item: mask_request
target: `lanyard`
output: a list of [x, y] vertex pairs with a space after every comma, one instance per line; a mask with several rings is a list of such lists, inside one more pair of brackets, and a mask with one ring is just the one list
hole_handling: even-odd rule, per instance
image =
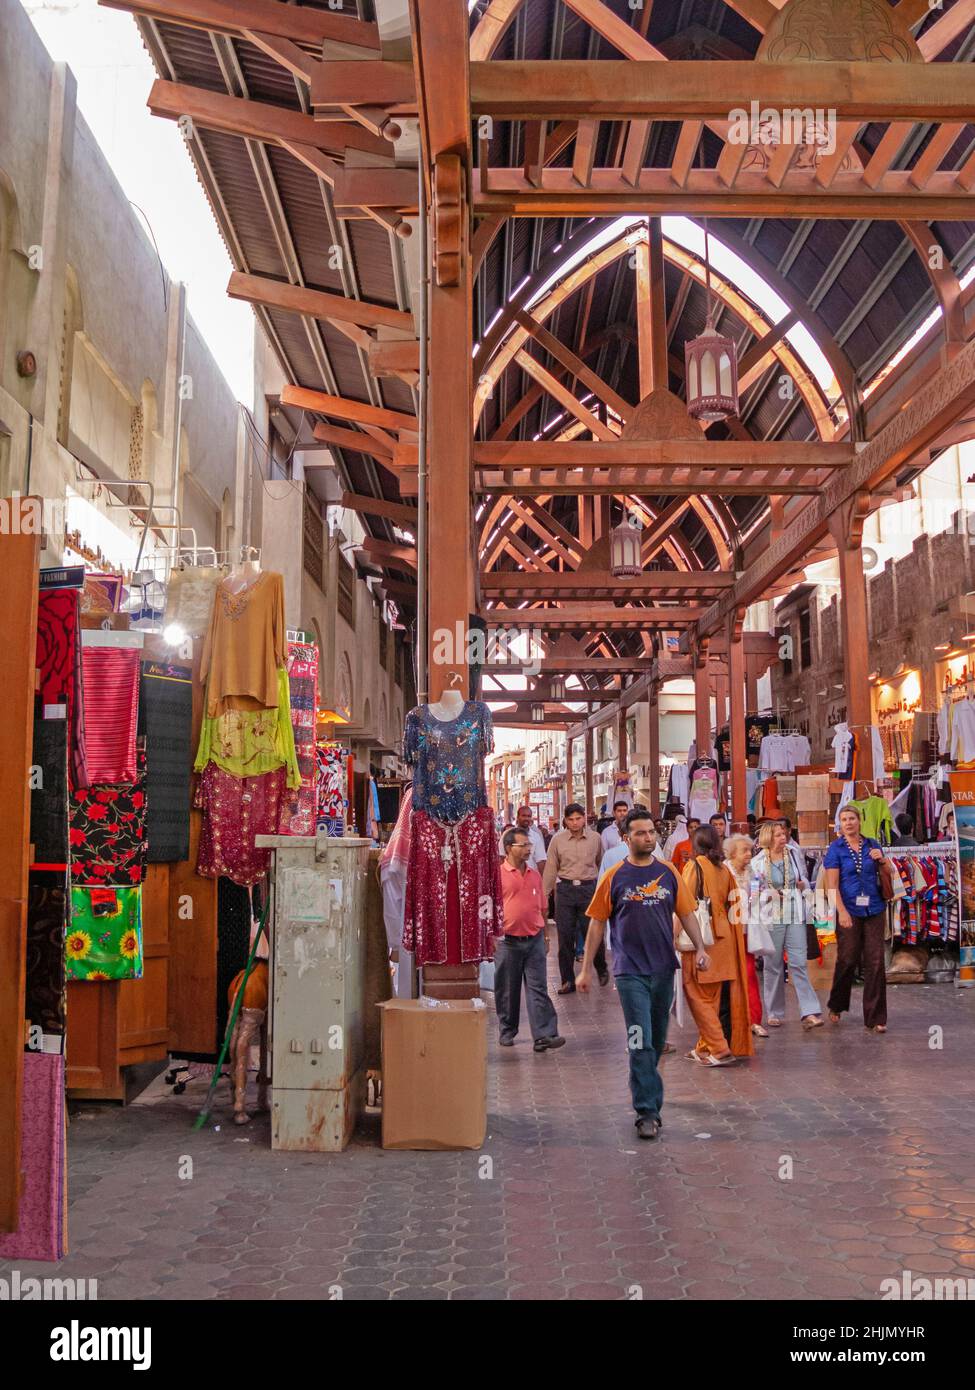
[[861, 835], [859, 851], [855, 850], [846, 841], [846, 846], [852, 858], [859, 880], [862, 894], [867, 894], [867, 888], [864, 882], [863, 873], [863, 866], [864, 852], [866, 848], [865, 842]]

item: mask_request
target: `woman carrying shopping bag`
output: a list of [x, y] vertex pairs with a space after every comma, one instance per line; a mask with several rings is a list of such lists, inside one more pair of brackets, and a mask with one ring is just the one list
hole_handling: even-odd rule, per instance
[[760, 829], [758, 838], [759, 850], [752, 861], [751, 909], [771, 934], [773, 951], [764, 957], [763, 976], [767, 1027], [781, 1028], [785, 1014], [785, 959], [787, 955], [789, 977], [796, 994], [803, 1028], [807, 1030], [823, 1026], [820, 1001], [808, 977], [805, 893], [809, 887], [801, 851], [790, 839], [784, 825], [766, 822]]
[[705, 1066], [730, 1066], [737, 1058], [754, 1055], [747, 991], [747, 965], [744, 934], [739, 926], [733, 925], [732, 917], [738, 918], [738, 889], [730, 869], [723, 863], [721, 842], [715, 830], [709, 825], [694, 830], [692, 842], [694, 857], [686, 864], [682, 878], [700, 903], [708, 903], [713, 941], [708, 950], [710, 961], [707, 971], [698, 970], [694, 951], [681, 950], [682, 980], [686, 1001], [700, 1033], [698, 1044], [688, 1055], [689, 1059]]
[[750, 838], [743, 834], [735, 834], [725, 839], [723, 843], [725, 862], [733, 875], [739, 892], [737, 913], [733, 919], [746, 937], [746, 962], [750, 1020], [753, 1036], [760, 1038], [769, 1038], [769, 1032], [763, 1025], [763, 1003], [760, 984], [756, 967], [756, 951], [748, 939], [750, 926], [748, 908], [751, 896], [751, 863], [753, 856], [753, 844]]

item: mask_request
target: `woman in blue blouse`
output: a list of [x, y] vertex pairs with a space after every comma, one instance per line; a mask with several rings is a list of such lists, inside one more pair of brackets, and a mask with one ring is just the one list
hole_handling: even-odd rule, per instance
[[885, 946], [886, 904], [881, 892], [880, 871], [883, 853], [877, 841], [862, 836], [859, 811], [849, 806], [839, 812], [840, 836], [829, 848], [823, 862], [825, 887], [835, 899], [837, 927], [837, 956], [828, 1007], [830, 1022], [839, 1024], [841, 1014], [849, 1010], [852, 986], [858, 965], [862, 964], [864, 1025], [875, 1033], [887, 1032]]

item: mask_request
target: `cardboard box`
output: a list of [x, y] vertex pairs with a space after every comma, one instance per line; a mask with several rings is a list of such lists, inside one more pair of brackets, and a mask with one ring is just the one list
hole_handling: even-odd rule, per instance
[[829, 812], [829, 774], [797, 777], [796, 808], [798, 813]]
[[472, 1000], [439, 1000], [436, 1009], [425, 1006], [421, 1000], [392, 999], [382, 1004], [382, 1142], [385, 1149], [435, 1150], [480, 1148], [486, 1133], [487, 1039], [488, 1010]]

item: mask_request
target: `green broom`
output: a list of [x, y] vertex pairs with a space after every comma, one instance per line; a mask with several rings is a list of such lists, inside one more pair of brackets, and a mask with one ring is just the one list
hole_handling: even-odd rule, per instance
[[214, 1097], [229, 1047], [235, 1025], [244, 996], [247, 981], [253, 968], [259, 943], [265, 931], [270, 899], [269, 894], [261, 913], [256, 934], [251, 948], [243, 979], [237, 991], [219, 1056], [203, 1106], [193, 1124], [193, 1130], [198, 1131], [206, 1124], [210, 1117]]

